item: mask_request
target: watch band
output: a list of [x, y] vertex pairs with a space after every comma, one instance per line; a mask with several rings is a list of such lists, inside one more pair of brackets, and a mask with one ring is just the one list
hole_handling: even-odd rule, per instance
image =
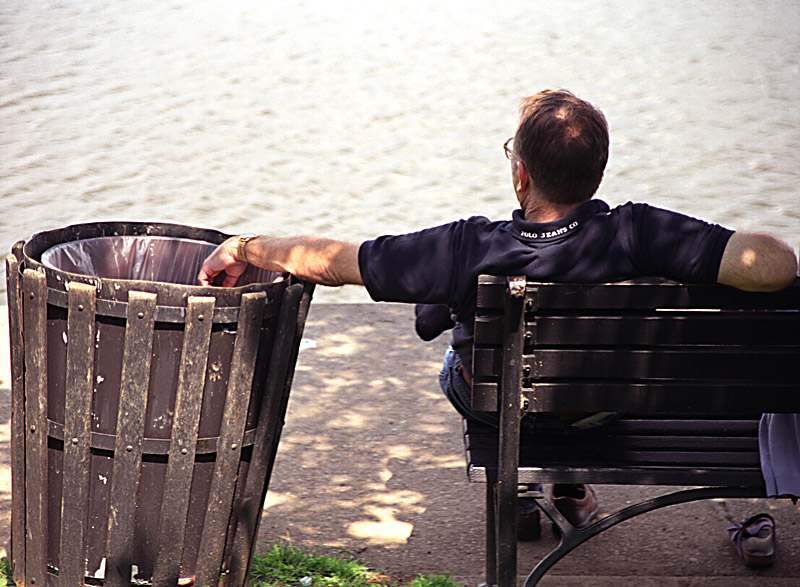
[[257, 237], [258, 235], [254, 233], [246, 233], [240, 235], [237, 246], [237, 254], [238, 260], [248, 263], [246, 252], [246, 246], [249, 241]]

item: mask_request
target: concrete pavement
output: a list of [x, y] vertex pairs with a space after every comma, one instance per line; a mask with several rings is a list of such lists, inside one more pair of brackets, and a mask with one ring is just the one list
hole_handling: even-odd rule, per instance
[[[449, 572], [453, 578], [472, 586], [483, 580], [483, 485], [467, 483], [459, 418], [438, 389], [437, 374], [447, 340], [444, 336], [428, 344], [414, 336], [412, 307], [389, 304], [312, 304], [296, 373], [285, 426], [261, 525], [260, 538], [265, 544], [286, 538], [318, 552], [348, 551], [400, 581], [420, 574]], [[719, 500], [672, 506], [624, 523], [589, 541], [552, 569], [541, 585], [718, 586], [722, 585], [800, 585], [800, 509], [786, 500]], [[756, 571], [744, 567], [728, 543], [724, 525], [764, 510], [772, 513], [777, 520], [778, 560], [772, 568]], [[3, 307], [0, 345], [0, 555], [9, 542], [10, 496], [9, 442], [10, 384], [6, 312]], [[604, 512], [667, 490], [649, 487], [596, 486]], [[556, 543], [546, 523], [541, 541], [521, 544], [519, 556], [520, 579]]]
[[[394, 576], [406, 579], [419, 573], [446, 572], [472, 586], [483, 580], [483, 521], [484, 485], [467, 483], [459, 417], [439, 390], [437, 376], [448, 337], [424, 344], [413, 333], [413, 312], [410, 306], [382, 304], [312, 306], [304, 336], [311, 347], [301, 351], [284, 431], [260, 533], [265, 541], [287, 538], [321, 550], [345, 549]], [[719, 500], [669, 507], [621, 524], [585, 544], [551, 570], [542, 585], [800, 585], [800, 509], [785, 500]], [[777, 518], [778, 562], [769, 570], [753, 571], [743, 566], [729, 545], [724, 527], [730, 521], [740, 521], [759, 511], [769, 511]], [[597, 486], [603, 510], [610, 511], [669, 489], [651, 487]], [[547, 522], [540, 542], [520, 545], [519, 571], [526, 574], [538, 559], [556, 544]]]

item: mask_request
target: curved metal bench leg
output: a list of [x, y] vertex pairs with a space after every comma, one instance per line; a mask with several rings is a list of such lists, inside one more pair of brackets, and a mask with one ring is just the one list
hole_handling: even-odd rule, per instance
[[638, 515], [664, 507], [699, 500], [713, 498], [748, 498], [765, 496], [764, 488], [730, 487], [704, 487], [677, 491], [656, 497], [622, 509], [581, 529], [572, 526], [555, 507], [551, 500], [540, 492], [531, 494], [542, 510], [561, 531], [561, 539], [559, 545], [538, 562], [526, 579], [523, 587], [531, 587], [537, 584], [547, 571], [572, 550], [603, 531]]

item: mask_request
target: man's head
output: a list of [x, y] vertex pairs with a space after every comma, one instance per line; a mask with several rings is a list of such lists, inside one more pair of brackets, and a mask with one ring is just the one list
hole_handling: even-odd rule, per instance
[[536, 190], [553, 203], [567, 205], [579, 204], [590, 199], [599, 187], [608, 158], [609, 138], [607, 123], [602, 112], [565, 90], [545, 90], [522, 101], [520, 107], [521, 117], [519, 126], [513, 142], [513, 151], [525, 167]]

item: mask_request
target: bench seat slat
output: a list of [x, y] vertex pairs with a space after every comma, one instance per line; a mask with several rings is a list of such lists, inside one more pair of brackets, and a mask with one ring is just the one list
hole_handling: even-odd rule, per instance
[[[573, 466], [610, 466], [616, 464], [622, 465], [626, 463], [680, 466], [718, 465], [759, 466], [758, 450], [727, 451], [701, 450], [697, 451], [679, 450], [654, 450], [608, 446], [594, 449], [574, 449], [570, 450], [545, 447], [536, 450], [528, 449], [520, 461], [520, 467], [535, 467], [547, 464], [569, 464]], [[494, 459], [496, 452], [493, 447], [481, 447], [472, 443], [469, 450], [474, 454], [473, 463], [488, 466], [494, 466]]]
[[[670, 441], [676, 441], [680, 450], [640, 451], [636, 449], [626, 450], [622, 449], [608, 450], [601, 445], [595, 450], [556, 444], [532, 449], [528, 439], [521, 445], [520, 483], [583, 482], [625, 484], [693, 485], [736, 485], [760, 487], [762, 482], [756, 438], [734, 438], [735, 443], [744, 442], [749, 443], [749, 448], [741, 451], [720, 451], [715, 449], [714, 441], [721, 442], [724, 438], [702, 438], [708, 443], [704, 449], [687, 451], [681, 443], [692, 437], [679, 435], [673, 438], [655, 437], [658, 443], [667, 446]], [[497, 432], [487, 426], [473, 422], [465, 422], [465, 440], [469, 480], [475, 482], [497, 482]], [[595, 434], [593, 445], [602, 438]]]
[[[539, 443], [535, 440], [521, 442], [520, 447], [523, 454], [532, 451], [539, 453], [543, 451], [559, 452], [574, 451], [588, 442], [592, 444], [592, 452], [618, 449], [624, 447], [635, 450], [659, 450], [705, 452], [711, 451], [714, 455], [721, 451], [758, 451], [758, 439], [754, 437], [708, 436], [651, 436], [628, 436], [623, 439], [610, 439], [599, 437], [581, 440], [577, 442], [555, 443]], [[491, 442], [491, 438], [483, 435], [471, 436], [467, 442], [467, 449], [487, 442]]]
[[[717, 419], [711, 419], [705, 416], [693, 418], [675, 414], [648, 417], [641, 414], [621, 414], [618, 420], [594, 431], [556, 437], [558, 442], [574, 442], [583, 443], [588, 436], [593, 440], [612, 435], [624, 435], [667, 434], [672, 436], [687, 435], [716, 436], [757, 436], [760, 415], [748, 418], [728, 417], [721, 416]], [[497, 437], [497, 429], [481, 422], [465, 420], [465, 432], [469, 431], [469, 435]], [[539, 436], [523, 435], [521, 439], [523, 443], [529, 440], [540, 442], [547, 442], [548, 436]]]
[[[725, 486], [763, 488], [763, 479], [759, 468], [729, 467], [686, 468], [672, 467], [643, 467], [627, 466], [618, 468], [597, 466], [587, 467], [568, 467], [548, 466], [535, 469], [519, 469], [519, 484], [538, 483], [574, 483], [628, 485], [699, 486]], [[468, 469], [468, 477], [471, 482], [497, 482], [497, 469], [489, 470], [475, 467]]]
[[649, 419], [636, 415], [624, 417], [614, 423], [615, 428], [619, 433], [636, 434], [660, 434], [666, 431], [673, 436], [702, 434], [708, 436], [712, 435], [721, 436], [757, 436], [760, 416], [743, 419], [721, 416], [717, 419], [707, 419], [705, 416], [693, 419], [683, 415], [670, 415], [665, 418], [653, 418]]
[[[631, 465], [666, 466], [676, 468], [726, 466], [737, 467], [759, 467], [758, 452], [737, 452], [721, 451], [717, 452], [675, 451], [610, 450], [602, 451], [551, 451], [545, 450], [527, 454], [520, 464], [520, 468], [536, 468], [544, 466], [597, 467], [609, 467]], [[494, 450], [482, 449], [471, 449], [473, 466], [495, 467], [492, 457], [497, 454]]]
[[[543, 465], [536, 468], [519, 468], [519, 484], [546, 483], [573, 483], [629, 485], [702, 486], [735, 486], [764, 488], [760, 467], [723, 467], [717, 466], [699, 467], [638, 466], [628, 465], [619, 467], [594, 465], [590, 467], [584, 466]], [[497, 482], [497, 469], [471, 464], [468, 468], [468, 481], [478, 483]]]
[[[547, 435], [523, 437], [520, 444], [520, 467], [525, 468], [559, 465], [573, 467], [590, 466], [659, 465], [678, 467], [711, 467], [718, 465], [745, 467], [759, 469], [758, 435], [758, 420], [732, 420], [722, 423], [711, 420], [646, 420], [635, 417], [629, 419], [623, 418], [607, 427], [608, 431], [562, 436]], [[484, 424], [465, 421], [465, 444], [468, 454], [469, 465], [496, 470], [498, 438], [497, 430]]]

